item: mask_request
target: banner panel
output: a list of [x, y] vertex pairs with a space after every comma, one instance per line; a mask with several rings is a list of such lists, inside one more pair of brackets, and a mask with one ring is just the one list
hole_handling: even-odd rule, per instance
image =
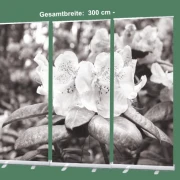
[[0, 24], [0, 75], [1, 73], [0, 82], [0, 156], [0, 160], [36, 161], [48, 161], [48, 62], [46, 58], [48, 54], [48, 22], [32, 22], [34, 23]]
[[173, 27], [173, 17], [158, 17], [156, 18], [139, 18], [115, 19], [115, 31], [116, 33], [114, 38], [116, 50], [114, 56], [115, 66], [114, 67], [115, 72], [114, 101], [114, 117], [114, 143], [115, 147], [114, 152], [114, 164], [121, 164], [148, 165], [159, 166], [173, 166], [173, 80]]
[[53, 138], [53, 162], [59, 162], [95, 164], [109, 164], [109, 147], [110, 125], [109, 119], [110, 117], [110, 37], [109, 33], [110, 29], [110, 20], [86, 21], [62, 22], [53, 22], [54, 28], [54, 57], [53, 80], [53, 105], [55, 114], [53, 118], [53, 137], [55, 133], [55, 128], [59, 129], [59, 134], [57, 139]]

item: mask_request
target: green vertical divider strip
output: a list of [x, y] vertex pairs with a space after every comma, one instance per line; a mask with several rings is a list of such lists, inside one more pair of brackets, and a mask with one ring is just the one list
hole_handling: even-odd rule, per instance
[[114, 19], [111, 19], [110, 28], [110, 163], [113, 163], [114, 159]]
[[51, 161], [52, 161], [52, 121], [53, 105], [53, 77], [52, 79], [53, 75], [53, 25], [52, 21], [49, 21], [49, 53], [48, 51], [49, 55], [49, 72], [48, 70], [49, 74], [49, 78], [48, 83], [49, 83], [48, 96], [48, 113], [49, 111], [48, 116], [48, 160]]

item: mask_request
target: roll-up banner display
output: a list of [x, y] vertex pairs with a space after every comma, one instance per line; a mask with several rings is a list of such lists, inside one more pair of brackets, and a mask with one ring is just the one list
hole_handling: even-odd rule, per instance
[[[174, 170], [173, 131], [174, 122], [173, 111], [173, 64], [174, 60], [173, 51], [173, 16], [162, 16], [158, 17], [109, 18], [81, 20], [65, 20], [61, 18], [53, 20], [33, 22], [0, 23], [0, 156], [0, 164], [11, 164], [53, 166], [71, 167], [94, 168], [94, 172], [97, 168], [116, 169], [120, 168], [133, 169], [160, 170]], [[42, 18], [62, 16], [63, 14], [41, 13]], [[101, 11], [101, 15], [110, 16], [107, 11]], [[90, 13], [98, 13], [93, 11]]]

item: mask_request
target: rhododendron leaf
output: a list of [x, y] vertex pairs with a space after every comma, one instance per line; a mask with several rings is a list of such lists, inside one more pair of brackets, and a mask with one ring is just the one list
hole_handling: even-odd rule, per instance
[[[161, 141], [166, 142], [172, 145], [173, 144], [171, 140], [162, 130], [157, 127], [156, 128], [158, 129], [160, 136]], [[144, 132], [148, 137], [155, 138], [154, 136], [147, 132], [148, 131], [143, 130]]]
[[63, 158], [65, 162], [74, 163], [81, 163], [82, 158], [80, 158], [82, 157], [76, 154], [70, 154], [68, 153], [64, 155]]
[[145, 117], [152, 121], [152, 122], [163, 121], [171, 120], [173, 117], [173, 103], [170, 101], [166, 101], [168, 102], [162, 102], [157, 104], [150, 109], [146, 112]]
[[170, 66], [165, 64], [161, 64], [162, 69], [166, 72], [166, 71], [171, 72], [173, 71], [173, 66]]
[[[65, 117], [57, 115], [53, 115], [52, 120], [53, 125], [57, 124], [55, 125], [59, 124], [58, 125], [64, 124], [64, 121]], [[46, 117], [36, 123], [36, 126], [47, 125], [48, 123], [48, 117]]]
[[[30, 128], [21, 134], [17, 140], [16, 141], [15, 145], [15, 149], [27, 148], [32, 146], [40, 144], [44, 144], [48, 143], [48, 125], [43, 125], [45, 126], [34, 127]], [[70, 135], [67, 131], [64, 125], [55, 125], [57, 126], [53, 126], [52, 133], [52, 141], [53, 143], [59, 140], [62, 140], [70, 137]]]
[[156, 166], [163, 166], [165, 165], [157, 160], [152, 160], [148, 158], [142, 158], [140, 157], [138, 161], [138, 165], [143, 165]]
[[14, 139], [17, 139], [13, 137], [8, 135], [3, 135], [2, 138], [3, 143], [8, 144], [14, 145], [14, 144], [16, 140]]
[[2, 128], [2, 127], [5, 121], [6, 122], [8, 119], [8, 113], [6, 112], [5, 111], [4, 115], [0, 115], [0, 136], [1, 138]]
[[25, 161], [31, 160], [37, 155], [39, 154], [38, 150], [34, 150], [30, 151], [26, 153], [22, 156], [15, 158], [17, 160], [27, 160]]
[[116, 147], [121, 147], [120, 144], [122, 144], [122, 147], [125, 147], [132, 150], [136, 149], [141, 143], [143, 139], [141, 133], [134, 123], [131, 122], [125, 118], [121, 117], [117, 117], [115, 118], [114, 119], [114, 144], [117, 144]]
[[26, 161], [34, 159], [37, 155], [47, 156], [46, 157], [48, 156], [48, 146], [47, 144], [47, 148], [43, 148], [41, 147], [36, 150], [33, 150], [26, 153], [22, 156], [20, 156], [14, 159], [19, 160], [26, 160]]
[[86, 108], [75, 107], [73, 108], [69, 111], [67, 116], [66, 117], [65, 122], [66, 128], [73, 130], [75, 128], [83, 125], [90, 121], [92, 117], [93, 117], [95, 113], [92, 111], [87, 110]]
[[82, 156], [82, 154], [85, 155], [89, 156], [90, 154], [87, 150], [83, 149], [83, 150], [80, 148], [66, 148], [62, 150], [66, 153], [72, 154], [76, 154], [80, 156]]
[[7, 120], [7, 121], [4, 122], [4, 126], [6, 125], [17, 121], [26, 119], [40, 116], [44, 116], [48, 114], [48, 104], [46, 103], [38, 103], [40, 104], [36, 104], [23, 107], [15, 111], [11, 114]]
[[64, 116], [54, 115], [53, 114], [52, 121], [53, 125], [63, 125], [65, 121], [65, 117]]
[[173, 70], [173, 65], [169, 62], [164, 60], [158, 59], [156, 62], [160, 64], [164, 71], [164, 72], [169, 71], [167, 72], [172, 72]]
[[146, 159], [146, 158], [152, 160], [156, 160], [154, 161], [160, 162], [164, 164], [168, 163], [168, 160], [170, 159], [167, 159], [160, 155], [152, 151], [146, 150], [141, 153], [141, 158]]
[[[115, 117], [114, 126], [114, 145], [118, 148], [123, 148], [136, 149], [141, 144], [142, 140], [142, 136], [140, 132], [136, 126], [128, 120], [124, 118], [120, 117], [116, 118]], [[110, 134], [110, 128], [109, 123], [111, 123], [107, 120], [98, 115], [97, 115], [90, 121], [88, 126], [89, 134], [99, 141], [100, 142], [105, 144], [109, 144], [110, 142], [110, 138], [109, 140]]]
[[169, 101], [173, 102], [173, 97], [174, 99], [173, 94], [173, 85], [171, 88], [165, 87], [160, 91], [160, 95], [159, 98], [161, 102], [165, 102]]
[[15, 130], [10, 128], [4, 128], [2, 131], [3, 135], [11, 136], [15, 138], [18, 138], [19, 134], [20, 133]]
[[37, 121], [35, 126], [47, 125], [48, 123], [48, 117], [46, 117], [42, 119], [38, 121]]
[[156, 126], [149, 120], [138, 112], [131, 106], [130, 106], [124, 114], [126, 117], [134, 123], [140, 126], [140, 127], [148, 132], [154, 136], [159, 140], [161, 141], [160, 135], [158, 130]]

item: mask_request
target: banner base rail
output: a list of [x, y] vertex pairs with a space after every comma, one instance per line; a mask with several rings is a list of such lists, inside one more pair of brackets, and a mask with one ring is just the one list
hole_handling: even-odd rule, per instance
[[[138, 170], [147, 170], [164, 171], [174, 171], [175, 169], [175, 165], [171, 166], [161, 166], [143, 165], [139, 165], [121, 164], [112, 164], [114, 163], [108, 164], [95, 164], [77, 163], [68, 163], [68, 168], [73, 167], [98, 169], [124, 169], [133, 170], [131, 169]], [[50, 161], [46, 162], [31, 161], [7, 160], [0, 160], [0, 164], [5, 165], [3, 164], [10, 165], [23, 165], [38, 166], [42, 166], [59, 167], [67, 167], [67, 163], [54, 162]]]

